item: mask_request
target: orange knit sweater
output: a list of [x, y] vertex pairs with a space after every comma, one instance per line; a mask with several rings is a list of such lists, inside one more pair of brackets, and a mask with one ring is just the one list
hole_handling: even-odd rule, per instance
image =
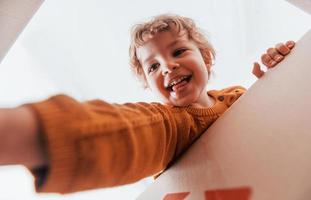
[[[245, 92], [244, 88], [237, 86], [219, 90], [212, 90], [207, 93], [216, 100], [215, 106], [208, 108], [176, 107], [154, 103], [142, 103], [110, 104], [101, 100], [94, 100], [82, 103], [64, 95], [59, 95], [42, 102], [28, 104], [36, 113], [49, 158], [48, 171], [42, 185], [36, 187], [38, 192], [51, 192], [66, 193], [103, 187], [107, 187], [131, 183], [148, 176], [158, 173], [167, 167], [169, 163], [173, 161], [223, 113]], [[35, 179], [41, 178], [35, 175]]]

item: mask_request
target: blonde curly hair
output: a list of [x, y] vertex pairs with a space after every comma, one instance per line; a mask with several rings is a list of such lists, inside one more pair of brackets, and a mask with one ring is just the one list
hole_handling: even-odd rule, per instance
[[[153, 17], [150, 21], [144, 23], [133, 25], [131, 33], [131, 39], [129, 51], [130, 59], [130, 64], [131, 68], [134, 73], [143, 84], [144, 88], [148, 88], [147, 80], [140, 62], [137, 56], [136, 51], [139, 47], [143, 45], [150, 39], [159, 32], [168, 31], [176, 31], [177, 34], [180, 34], [184, 30], [188, 36], [189, 40], [192, 40], [198, 47], [206, 64], [211, 66], [214, 62], [215, 58], [215, 51], [213, 47], [209, 42], [201, 30], [198, 28], [193, 20], [189, 18], [176, 15], [165, 14]], [[210, 69], [208, 72], [210, 76]]]

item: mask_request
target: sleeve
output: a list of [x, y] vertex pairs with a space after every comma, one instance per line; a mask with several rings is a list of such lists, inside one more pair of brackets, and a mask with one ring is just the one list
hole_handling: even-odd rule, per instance
[[[164, 169], [167, 165], [176, 155], [176, 147], [179, 139], [177, 134], [178, 130], [177, 124], [181, 124], [185, 128], [185, 123], [178, 123], [169, 109], [163, 105], [155, 103], [151, 104], [144, 103], [126, 104], [112, 104], [99, 100], [90, 101], [81, 103], [65, 95], [58, 95], [44, 101], [27, 105], [35, 112], [40, 125], [40, 129], [49, 158], [49, 166], [39, 170], [31, 170], [35, 176], [36, 188], [37, 192], [48, 192], [67, 193], [89, 189], [115, 186], [134, 182], [142, 178], [153, 175]], [[184, 118], [182, 115], [176, 118]], [[182, 136], [183, 141], [186, 136]]]

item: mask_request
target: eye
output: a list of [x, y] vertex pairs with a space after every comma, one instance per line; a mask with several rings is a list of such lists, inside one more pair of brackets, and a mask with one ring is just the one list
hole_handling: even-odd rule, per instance
[[173, 52], [173, 56], [176, 57], [184, 53], [187, 49], [183, 48], [179, 49], [178, 49]]
[[151, 64], [151, 65], [148, 69], [148, 73], [150, 73], [154, 71], [158, 68], [160, 64], [158, 63], [155, 63]]

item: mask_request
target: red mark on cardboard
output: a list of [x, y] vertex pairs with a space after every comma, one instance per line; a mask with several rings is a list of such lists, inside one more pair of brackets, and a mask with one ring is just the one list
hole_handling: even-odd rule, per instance
[[[243, 187], [239, 188], [221, 189], [205, 191], [204, 193], [205, 195], [205, 200], [250, 200], [251, 194], [251, 189], [248, 187]], [[165, 196], [163, 200], [183, 200], [191, 193], [189, 192], [181, 192], [179, 193], [170, 193]]]
[[171, 193], [166, 195], [163, 200], [184, 200], [188, 194], [191, 192], [183, 192], [181, 193]]
[[247, 187], [243, 187], [243, 188], [222, 189], [217, 190], [205, 191], [205, 199], [208, 200], [250, 200], [251, 193], [251, 189]]

